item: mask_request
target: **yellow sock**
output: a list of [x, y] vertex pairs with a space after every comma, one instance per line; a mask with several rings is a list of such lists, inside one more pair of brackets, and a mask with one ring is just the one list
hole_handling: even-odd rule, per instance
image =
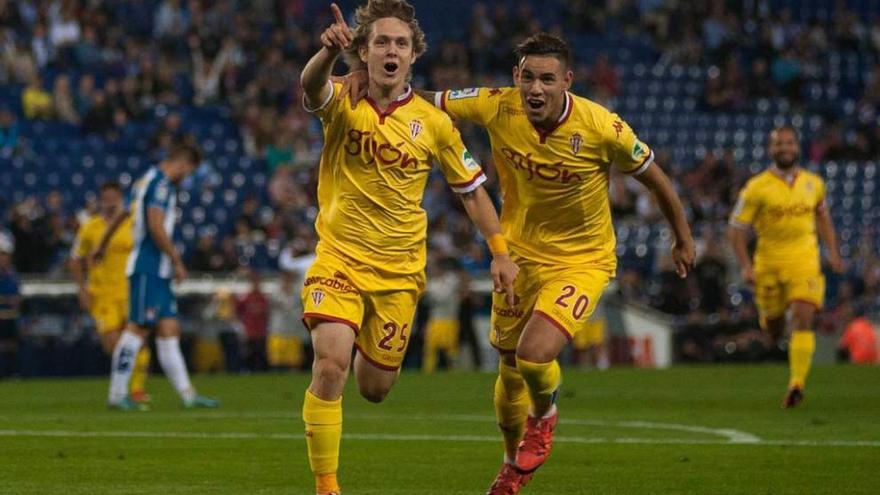
[[303, 409], [303, 415], [308, 453], [311, 469], [316, 479], [316, 488], [319, 493], [340, 491], [336, 476], [338, 465], [342, 427], [342, 397], [334, 401], [328, 401], [320, 399], [307, 390], [305, 394]]
[[148, 345], [144, 344], [137, 355], [134, 368], [132, 373], [130, 389], [132, 393], [144, 391], [147, 377], [151, 360], [151, 351]]
[[523, 379], [527, 385], [532, 404], [532, 414], [537, 417], [546, 414], [550, 409], [555, 401], [556, 392], [561, 382], [561, 370], [558, 363], [554, 360], [547, 363], [534, 363], [517, 357], [517, 367]]
[[815, 333], [811, 330], [796, 330], [792, 332], [789, 344], [789, 354], [790, 378], [789, 387], [804, 387], [808, 373], [809, 373], [815, 348]]
[[526, 385], [516, 367], [505, 365], [502, 361], [499, 365], [499, 374], [495, 384], [494, 403], [497, 421], [503, 435], [505, 452], [511, 461], [515, 458], [517, 447], [522, 439], [529, 405], [529, 399]]

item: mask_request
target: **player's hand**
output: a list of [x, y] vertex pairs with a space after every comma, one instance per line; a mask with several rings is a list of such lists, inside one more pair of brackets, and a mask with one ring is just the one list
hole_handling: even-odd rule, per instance
[[833, 252], [829, 254], [828, 262], [831, 268], [834, 273], [839, 274], [844, 273], [845, 269], [845, 264], [839, 253]]
[[746, 285], [753, 286], [755, 283], [755, 275], [753, 267], [750, 265], [744, 266], [740, 268], [740, 273], [743, 283], [748, 284]]
[[366, 69], [354, 69], [342, 78], [341, 77], [342, 87], [337, 97], [340, 101], [344, 99], [346, 95], [349, 97], [351, 108], [354, 109], [359, 101], [367, 96], [368, 84], [368, 73]]
[[519, 272], [519, 268], [512, 260], [509, 255], [495, 255], [491, 263], [491, 273], [493, 281], [493, 288], [496, 293], [505, 293], [507, 304], [512, 307], [515, 303], [514, 282]]
[[79, 291], [78, 297], [80, 308], [84, 311], [89, 311], [91, 307], [91, 296], [86, 286], [82, 286]]
[[331, 3], [331, 10], [334, 14], [335, 22], [322, 33], [320, 37], [322, 45], [330, 51], [336, 53], [349, 47], [353, 39], [353, 34], [346, 22], [339, 7], [336, 3]]
[[174, 273], [174, 278], [177, 283], [179, 283], [186, 279], [188, 275], [187, 271], [182, 260], [178, 257], [172, 261]]
[[672, 251], [672, 255], [676, 270], [677, 275], [681, 278], [685, 278], [693, 268], [695, 260], [695, 245], [692, 237], [688, 236], [687, 238], [680, 240], [676, 240], [673, 244]]

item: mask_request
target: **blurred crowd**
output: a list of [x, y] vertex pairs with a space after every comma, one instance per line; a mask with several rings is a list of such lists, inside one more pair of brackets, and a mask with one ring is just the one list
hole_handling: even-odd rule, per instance
[[[117, 1], [87, 0], [0, 0], [0, 84], [20, 86], [23, 119], [65, 122], [89, 136], [111, 141], [143, 138], [139, 130], [150, 128], [148, 156], [157, 158], [172, 139], [194, 139], [181, 115], [166, 108], [228, 108], [244, 154], [259, 160], [270, 178], [264, 190], [234, 203], [225, 230], [200, 229], [185, 256], [189, 269], [203, 273], [275, 269], [284, 249], [306, 255], [314, 246], [316, 164], [321, 151], [321, 125], [302, 110], [297, 79], [306, 60], [318, 47], [317, 28], [331, 22], [327, 5], [301, 0], [167, 0]], [[660, 63], [706, 68], [703, 108], [708, 111], [750, 112], [759, 99], [783, 98], [796, 113], [807, 104], [809, 82], [830, 81], [839, 87], [841, 100], [850, 93], [855, 104], [851, 117], [831, 112], [803, 148], [806, 160], [876, 158], [880, 152], [876, 113], [880, 100], [880, 64], [850, 87], [834, 71], [825, 53], [854, 54], [871, 66], [880, 54], [880, 20], [861, 18], [838, 1], [829, 20], [797, 21], [790, 10], [771, 11], [766, 0], [686, 2], [671, 0], [556, 0], [541, 8], [557, 13], [555, 22], [543, 26], [534, 2], [474, 2], [465, 17], [462, 36], [442, 38], [429, 32], [432, 49], [416, 66], [414, 84], [431, 89], [510, 84], [511, 52], [517, 41], [540, 28], [565, 35], [600, 35], [613, 31], [637, 40], [649, 36]], [[670, 154], [659, 148], [656, 161], [670, 172], [698, 231], [699, 255], [695, 276], [681, 282], [662, 248], [648, 267], [622, 264], [618, 278], [621, 293], [668, 313], [691, 319], [754, 318], [748, 291], [736, 290], [737, 274], [721, 234], [736, 193], [750, 173], [730, 149], [711, 150], [688, 163], [671, 163]], [[12, 263], [18, 272], [61, 276], [78, 223], [97, 209], [93, 197], [82, 204], [66, 204], [58, 190], [8, 206], [0, 241], [14, 245]], [[484, 277], [490, 261], [484, 244], [438, 173], [428, 182], [424, 204], [428, 215], [430, 264], [455, 258], [466, 278]], [[836, 301], [831, 312], [876, 306], [880, 300], [880, 262], [869, 234], [851, 257], [850, 274], [830, 286]], [[577, 92], [613, 107], [628, 85], [610, 50], [575, 66]], [[635, 182], [613, 175], [610, 197], [618, 225], [643, 225], [661, 220], [651, 198]], [[0, 158], [28, 152], [14, 112], [0, 107]], [[499, 200], [486, 134], [463, 124], [464, 139], [488, 172], [490, 193]], [[831, 316], [827, 329], [840, 321]]]

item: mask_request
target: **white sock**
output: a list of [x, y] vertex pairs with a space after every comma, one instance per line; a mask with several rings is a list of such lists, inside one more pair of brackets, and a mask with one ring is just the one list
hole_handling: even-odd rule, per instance
[[143, 338], [130, 331], [125, 330], [121, 335], [114, 349], [112, 356], [111, 377], [108, 398], [108, 402], [112, 404], [120, 403], [129, 393], [129, 384], [135, 363], [136, 357], [143, 344]]
[[196, 394], [191, 384], [185, 362], [181, 352], [178, 337], [169, 337], [165, 338], [156, 338], [156, 345], [159, 362], [165, 374], [184, 401], [192, 400]]

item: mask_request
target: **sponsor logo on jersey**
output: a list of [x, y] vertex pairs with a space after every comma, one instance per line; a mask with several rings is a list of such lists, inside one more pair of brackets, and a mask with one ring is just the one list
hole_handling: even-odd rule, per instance
[[489, 97], [493, 97], [498, 95], [502, 93], [502, 90], [498, 88], [491, 88], [489, 92]]
[[493, 306], [493, 311], [497, 316], [501, 317], [518, 318], [522, 318], [525, 314], [523, 310], [515, 308], [500, 308]]
[[467, 88], [463, 89], [450, 91], [448, 96], [448, 100], [454, 100], [477, 97], [479, 93], [479, 88]]
[[536, 177], [542, 180], [567, 184], [573, 181], [581, 181], [583, 180], [578, 173], [572, 171], [566, 167], [564, 162], [558, 162], [554, 164], [542, 163], [533, 161], [530, 153], [525, 155], [515, 150], [504, 147], [500, 150], [508, 164], [514, 171], [528, 174], [527, 180], [531, 181]]
[[420, 164], [418, 157], [411, 155], [407, 152], [400, 149], [406, 145], [405, 141], [394, 144], [377, 141], [378, 134], [372, 131], [364, 131], [353, 129], [347, 133], [348, 139], [344, 147], [345, 152], [351, 156], [361, 156], [367, 166], [378, 162], [384, 166], [399, 167], [405, 169], [410, 167], [417, 168]]
[[423, 128], [422, 123], [417, 119], [413, 119], [409, 124], [409, 126], [411, 137], [414, 140], [419, 136]]
[[767, 215], [775, 220], [777, 220], [789, 217], [799, 217], [812, 215], [814, 212], [814, 208], [805, 203], [796, 203], [798, 204], [782, 205], [768, 205], [765, 211]]
[[331, 278], [319, 276], [313, 276], [307, 278], [304, 283], [304, 287], [308, 287], [312, 285], [319, 285], [333, 290], [338, 292], [347, 293], [360, 293], [354, 286], [337, 278]]
[[468, 170], [476, 170], [480, 168], [479, 164], [475, 160], [470, 152], [466, 148], [462, 154], [462, 162]]
[[617, 139], [618, 138], [619, 138], [621, 133], [623, 130], [623, 125], [622, 121], [618, 120], [615, 120], [612, 125], [615, 131]]
[[318, 288], [313, 290], [311, 294], [312, 299], [316, 307], [320, 306], [325, 297], [325, 293], [322, 289]]
[[577, 156], [583, 142], [583, 139], [581, 135], [575, 132], [570, 138], [570, 142], [572, 153]]

